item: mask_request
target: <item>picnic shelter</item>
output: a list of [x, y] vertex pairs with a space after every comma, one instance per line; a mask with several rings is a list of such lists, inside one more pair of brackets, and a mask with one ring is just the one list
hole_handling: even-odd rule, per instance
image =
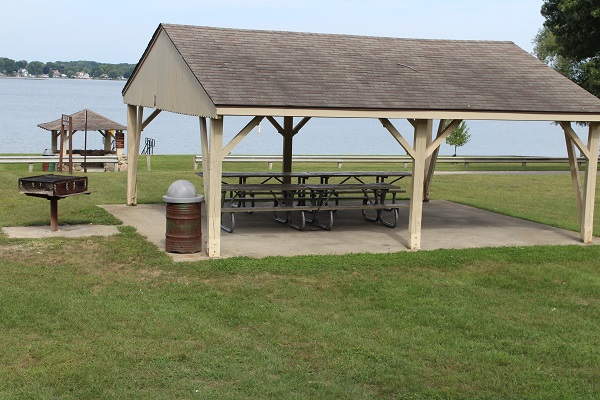
[[[511, 42], [491, 41], [431, 40], [272, 31], [247, 30], [167, 24], [160, 23], [122, 92], [128, 118], [128, 172], [127, 205], [137, 205], [137, 165], [142, 130], [162, 111], [198, 116], [207, 214], [207, 253], [209, 257], [220, 257], [221, 185], [223, 160], [247, 134], [263, 120], [269, 121], [282, 136], [283, 172], [292, 172], [293, 139], [312, 118], [375, 118], [397, 140], [399, 153], [404, 152], [413, 160], [408, 223], [408, 247], [419, 250], [421, 243], [422, 204], [429, 190], [440, 145], [462, 120], [555, 121], [563, 127], [580, 222], [580, 238], [585, 244], [592, 241], [594, 205], [600, 134], [600, 100]], [[229, 116], [247, 116], [250, 121], [227, 143], [223, 144], [223, 121]], [[589, 131], [586, 143], [572, 128], [574, 122], [588, 122]], [[394, 126], [393, 119], [407, 119], [413, 128], [412, 132], [401, 132]], [[586, 159], [585, 176], [581, 181], [576, 150]], [[144, 119], [144, 108], [154, 110]], [[366, 132], [364, 141], [371, 140]]]

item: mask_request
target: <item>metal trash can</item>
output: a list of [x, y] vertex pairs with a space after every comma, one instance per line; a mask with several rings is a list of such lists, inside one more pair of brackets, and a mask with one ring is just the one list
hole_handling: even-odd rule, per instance
[[172, 183], [168, 189], [167, 194], [163, 197], [163, 201], [167, 203], [166, 208], [166, 243], [165, 248], [167, 252], [188, 254], [202, 251], [201, 204], [204, 200], [203, 196], [197, 194], [196, 189], [192, 183], [186, 180], [179, 180]]
[[[42, 163], [42, 171], [46, 172], [49, 171], [54, 171], [54, 163], [50, 163], [46, 162], [47, 163]], [[45, 149], [43, 153], [41, 154], [44, 156], [52, 156], [54, 155], [51, 149]]]

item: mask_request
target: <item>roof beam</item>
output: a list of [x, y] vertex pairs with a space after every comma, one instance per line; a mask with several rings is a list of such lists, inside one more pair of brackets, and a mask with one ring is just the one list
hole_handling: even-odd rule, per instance
[[549, 112], [506, 112], [484, 111], [452, 110], [373, 110], [333, 109], [287, 108], [237, 107], [218, 107], [216, 112], [220, 115], [241, 116], [280, 116], [342, 118], [376, 118], [399, 119], [451, 119], [474, 120], [496, 120], [519, 121], [577, 121], [588, 122], [595, 121], [600, 122], [600, 114], [572, 114]]

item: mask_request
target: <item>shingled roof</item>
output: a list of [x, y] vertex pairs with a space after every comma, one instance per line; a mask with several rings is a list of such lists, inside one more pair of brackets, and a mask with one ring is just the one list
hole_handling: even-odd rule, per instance
[[[87, 128], [89, 131], [110, 130], [127, 130], [127, 127], [103, 116], [89, 109], [85, 109], [69, 115], [73, 118], [72, 125], [73, 130], [80, 131], [84, 131], [86, 119], [85, 115], [87, 110]], [[36, 126], [51, 131], [57, 131], [61, 130], [61, 126], [62, 118], [45, 123], [41, 123]]]
[[[430, 40], [232, 29], [166, 24], [160, 24], [145, 53], [150, 51], [153, 42], [162, 31], [166, 34], [215, 107], [269, 107], [310, 109], [411, 110], [460, 110], [494, 112], [600, 114], [600, 100], [555, 71], [511, 42], [489, 41]], [[142, 63], [143, 57], [123, 91], [124, 96]]]

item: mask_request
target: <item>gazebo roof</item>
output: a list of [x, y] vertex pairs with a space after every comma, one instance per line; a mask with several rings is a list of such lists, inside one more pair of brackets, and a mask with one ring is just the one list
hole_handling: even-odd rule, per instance
[[[73, 118], [72, 126], [73, 130], [82, 131], [85, 129], [86, 112], [87, 110], [87, 128], [89, 131], [112, 130], [118, 130], [123, 131], [128, 130], [126, 126], [109, 119], [89, 109], [85, 109], [69, 115]], [[57, 131], [61, 130], [61, 126], [62, 118], [49, 122], [37, 124], [38, 127], [51, 131]]]
[[174, 100], [171, 92], [187, 86], [173, 79], [173, 70], [166, 58], [179, 57], [180, 74], [191, 74], [195, 90], [206, 98], [205, 114], [219, 115], [236, 108], [271, 109], [399, 111], [404, 110], [427, 112], [437, 111], [454, 112], [458, 111], [500, 113], [582, 114], [582, 121], [591, 114], [600, 115], [600, 100], [511, 42], [489, 41], [430, 40], [231, 29], [180, 25], [160, 24], [123, 92], [125, 103], [196, 115], [182, 104], [184, 99]]

